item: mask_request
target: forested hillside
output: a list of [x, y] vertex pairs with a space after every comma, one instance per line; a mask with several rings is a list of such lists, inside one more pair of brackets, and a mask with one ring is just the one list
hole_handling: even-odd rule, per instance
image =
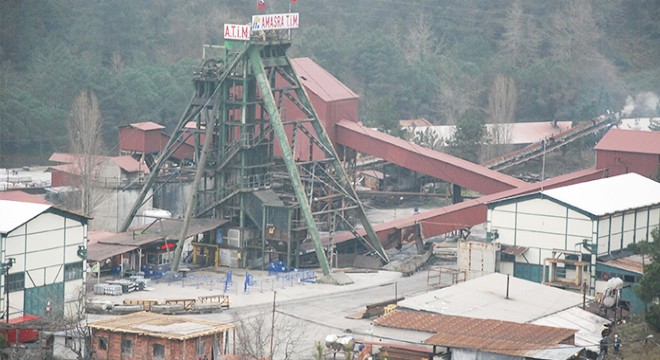
[[[325, 0], [266, 0], [268, 12], [288, 12], [288, 7], [301, 14], [301, 28], [295, 31], [291, 56], [311, 57], [359, 94], [362, 120], [387, 129], [399, 119], [423, 117], [437, 124], [453, 123], [468, 110], [479, 110], [487, 118], [515, 121], [587, 119], [608, 110], [621, 110], [627, 97], [649, 92], [650, 99], [660, 88], [660, 0], [527, 1], [507, 0]], [[0, 166], [16, 166], [17, 154], [45, 161], [52, 151], [68, 151], [66, 124], [74, 98], [85, 89], [91, 89], [98, 97], [103, 120], [103, 135], [108, 153], [115, 153], [117, 126], [136, 121], [155, 121], [171, 127], [181, 114], [192, 92], [191, 75], [201, 56], [202, 43], [221, 44], [223, 23], [246, 23], [256, 11], [256, 0], [242, 1], [216, 0], [40, 0], [0, 0]]]

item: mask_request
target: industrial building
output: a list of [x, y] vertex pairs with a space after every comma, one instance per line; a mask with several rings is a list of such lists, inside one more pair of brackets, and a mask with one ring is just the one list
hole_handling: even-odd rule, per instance
[[651, 229], [660, 225], [660, 183], [635, 173], [621, 175], [494, 201], [488, 204], [488, 232], [496, 235], [497, 241], [503, 246], [499, 267], [500, 272], [521, 278], [567, 288], [581, 290], [585, 281], [593, 295], [603, 289], [597, 286], [598, 259], [624, 250], [630, 244], [651, 239]]
[[7, 320], [30, 315], [64, 317], [78, 317], [85, 304], [80, 303], [80, 294], [84, 289], [86, 266], [87, 225], [89, 218], [85, 216], [56, 207], [51, 204], [30, 202], [24, 201], [0, 200], [0, 248], [2, 252], [2, 300], [3, 318]]
[[[573, 329], [540, 325], [519, 323], [507, 321], [486, 319], [402, 310], [395, 310], [373, 321], [379, 326], [407, 330], [427, 332], [433, 334], [422, 342], [433, 347], [432, 354], [442, 354], [443, 358], [452, 360], [485, 358], [500, 360], [530, 359], [541, 360], [565, 360], [578, 359], [586, 353], [584, 347], [575, 345], [575, 335], [578, 331]], [[397, 359], [395, 348], [385, 350]], [[423, 358], [420, 353], [419, 358]]]
[[660, 132], [632, 130], [612, 129], [603, 136], [594, 148], [596, 152], [596, 167], [601, 168], [608, 169], [608, 175], [613, 176], [631, 172], [637, 173], [652, 179], [660, 180]]
[[534, 324], [574, 330], [573, 345], [598, 353], [598, 349], [596, 345], [602, 337], [601, 332], [611, 321], [591, 312], [581, 294], [498, 273], [494, 273], [415, 296], [409, 297], [397, 303], [397, 309], [422, 314], [438, 314], [463, 318], [495, 320], [520, 324]]

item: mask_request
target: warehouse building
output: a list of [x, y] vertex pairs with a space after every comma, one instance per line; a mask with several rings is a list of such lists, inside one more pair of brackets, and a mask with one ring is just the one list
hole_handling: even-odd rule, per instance
[[499, 266], [501, 272], [521, 278], [565, 288], [580, 290], [586, 282], [591, 293], [595, 295], [597, 264], [599, 258], [618, 253], [630, 244], [650, 239], [652, 229], [660, 224], [660, 183], [635, 173], [621, 175], [539, 192], [527, 195], [495, 201], [488, 204], [487, 228], [491, 238], [501, 243], [502, 249]]

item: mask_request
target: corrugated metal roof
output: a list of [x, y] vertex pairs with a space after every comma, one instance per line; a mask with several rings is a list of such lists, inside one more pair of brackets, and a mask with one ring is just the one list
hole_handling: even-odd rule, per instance
[[660, 204], [660, 183], [635, 173], [628, 173], [621, 175], [553, 189], [540, 193], [573, 207], [580, 209], [595, 216], [600, 216]]
[[644, 264], [650, 264], [651, 260], [650, 256], [646, 255], [643, 256], [638, 254], [637, 255], [633, 255], [622, 258], [611, 260], [603, 263], [609, 266], [622, 269], [628, 271], [643, 275], [644, 274], [643, 267]]
[[[88, 244], [88, 259], [94, 261], [101, 261], [113, 256], [125, 253], [136, 249], [141, 246], [164, 242], [174, 242], [179, 239], [182, 220], [174, 219], [158, 219], [147, 228], [147, 226], [132, 231], [119, 233], [99, 232], [91, 232], [88, 234], [90, 241]], [[186, 236], [188, 237], [216, 229], [228, 221], [223, 219], [191, 219]]]
[[89, 243], [87, 247], [88, 253], [87, 260], [99, 262], [117, 255], [123, 254], [129, 252], [138, 248], [138, 245], [123, 245], [100, 243]]
[[294, 70], [297, 74], [302, 84], [310, 91], [311, 91], [327, 102], [350, 99], [357, 99], [358, 95], [337, 79], [327, 71], [317, 64], [310, 58], [305, 57], [303, 58], [295, 58], [291, 59], [291, 63]]
[[136, 128], [145, 131], [156, 130], [160, 130], [165, 128], [165, 126], [159, 124], [154, 122], [141, 122], [137, 123], [133, 123], [126, 125], [122, 127], [128, 126]]
[[10, 232], [49, 209], [51, 205], [28, 202], [23, 202], [7, 200], [0, 200], [0, 234], [6, 234]]
[[0, 192], [0, 200], [8, 200], [13, 201], [34, 203], [39, 204], [50, 205], [54, 205], [43, 198], [39, 196], [27, 193], [23, 191], [17, 190], [11, 190], [9, 191], [4, 191]]
[[582, 304], [582, 295], [572, 292], [530, 281], [509, 276], [509, 299], [506, 298], [507, 288], [507, 275], [499, 273], [494, 273], [485, 276], [413, 297], [409, 297], [399, 302], [398, 307], [421, 311], [477, 318], [510, 321], [522, 323], [527, 322]]
[[616, 151], [635, 153], [652, 154], [660, 154], [660, 132], [616, 129], [610, 129], [602, 138], [594, 148], [595, 150]]
[[137, 160], [130, 156], [116, 156], [109, 159], [125, 171], [130, 173], [135, 172], [139, 172], [139, 171], [143, 172], [148, 173], [148, 167], [144, 164], [142, 164]]
[[141, 312], [123, 316], [119, 316], [97, 321], [88, 325], [91, 329], [104, 330], [119, 333], [126, 333], [142, 335], [175, 340], [183, 340], [205, 336], [223, 332], [229, 329], [235, 328], [235, 325], [230, 323], [221, 323], [199, 319], [195, 319], [176, 316], [163, 315], [149, 312]]
[[549, 315], [531, 322], [532, 324], [559, 327], [578, 330], [575, 336], [575, 345], [583, 346], [592, 351], [598, 352], [599, 348], [597, 345], [602, 337], [601, 334], [605, 324], [609, 323], [609, 320], [577, 307], [573, 307], [568, 309]]
[[72, 163], [76, 161], [77, 155], [69, 153], [63, 153], [55, 152], [50, 156], [49, 161], [64, 163]]
[[404, 329], [437, 333], [423, 342], [428, 344], [451, 347], [478, 349], [484, 351], [515, 355], [523, 355], [530, 351], [551, 348], [561, 343], [570, 343], [576, 330], [570, 329], [494, 320], [406, 311], [396, 310], [374, 321], [377, 325]]

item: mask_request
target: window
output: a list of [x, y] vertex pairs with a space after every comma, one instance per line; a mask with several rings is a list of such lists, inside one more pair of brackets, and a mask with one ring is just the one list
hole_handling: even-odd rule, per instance
[[77, 344], [75, 342], [73, 337], [71, 336], [66, 336], [65, 341], [65, 347], [69, 348], [70, 349], [75, 349]]
[[100, 337], [98, 343], [98, 348], [101, 350], [107, 350], [108, 348], [108, 338], [106, 337]]
[[132, 355], [132, 342], [133, 341], [124, 339], [121, 343], [121, 354], [129, 356]]
[[8, 291], [11, 291], [10, 292], [23, 290], [25, 286], [25, 273], [23, 272], [18, 272], [16, 273], [11, 273], [7, 275], [7, 283]]
[[164, 359], [165, 357], [165, 346], [162, 344], [153, 344], [153, 358], [156, 359]]
[[196, 350], [197, 356], [203, 356], [204, 354], [204, 347], [205, 343], [204, 343], [203, 339], [199, 338], [197, 339], [197, 343]]
[[82, 261], [74, 263], [66, 264], [65, 263], [64, 270], [64, 281], [76, 280], [77, 279], [82, 279], [83, 275], [83, 263]]

